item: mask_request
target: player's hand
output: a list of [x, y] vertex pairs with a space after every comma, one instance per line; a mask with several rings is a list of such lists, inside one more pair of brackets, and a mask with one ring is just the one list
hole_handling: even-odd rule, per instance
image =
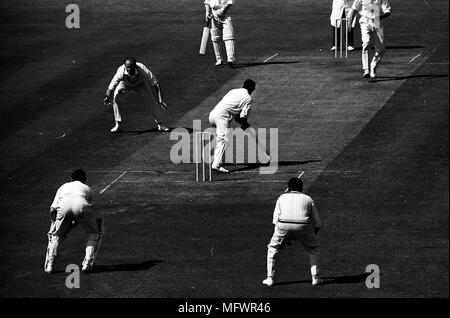
[[245, 130], [251, 126], [246, 120], [241, 126], [241, 129], [245, 131]]
[[223, 9], [219, 9], [217, 12], [217, 17], [221, 20], [223, 20], [225, 16], [225, 11]]
[[111, 103], [111, 97], [107, 96], [106, 95], [103, 101], [103, 103], [105, 106], [109, 106]]
[[212, 14], [210, 12], [206, 12], [205, 17], [206, 22], [210, 22], [208, 21], [212, 18]]
[[168, 107], [166, 103], [162, 101], [159, 101], [159, 104], [162, 110], [167, 110]]

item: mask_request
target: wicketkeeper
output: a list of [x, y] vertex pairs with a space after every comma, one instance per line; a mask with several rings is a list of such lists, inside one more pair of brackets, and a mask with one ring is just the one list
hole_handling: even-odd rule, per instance
[[51, 225], [48, 234], [48, 244], [45, 263], [44, 270], [48, 274], [53, 272], [55, 267], [55, 261], [59, 244], [66, 238], [71, 229], [79, 224], [84, 228], [88, 235], [88, 239], [85, 251], [85, 257], [82, 263], [82, 271], [87, 272], [91, 271], [104, 233], [103, 219], [95, 217], [92, 209], [93, 193], [90, 187], [85, 184], [86, 180], [86, 175], [83, 170], [77, 169], [71, 175], [72, 182], [65, 183], [59, 188], [51, 205], [50, 210]]
[[271, 287], [274, 283], [275, 265], [278, 252], [291, 240], [298, 240], [309, 254], [310, 268], [312, 279], [312, 285], [319, 285], [322, 281], [319, 276], [319, 267], [320, 243], [317, 236], [321, 226], [321, 221], [319, 215], [312, 198], [302, 193], [303, 189], [303, 183], [301, 179], [297, 178], [291, 178], [288, 183], [288, 191], [279, 197], [276, 204], [273, 215], [274, 232], [271, 240], [268, 245], [267, 260], [267, 277], [262, 283]]

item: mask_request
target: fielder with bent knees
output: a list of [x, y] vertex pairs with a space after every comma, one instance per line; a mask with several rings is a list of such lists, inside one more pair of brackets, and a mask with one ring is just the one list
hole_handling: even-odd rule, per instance
[[[143, 64], [138, 62], [132, 57], [127, 57], [119, 68], [108, 86], [104, 100], [104, 104], [108, 105], [112, 103], [115, 121], [115, 126], [111, 129], [111, 133], [116, 133], [120, 131], [122, 126], [122, 118], [119, 106], [122, 104], [125, 94], [130, 91], [134, 91], [140, 95], [142, 99], [150, 104], [153, 117], [157, 125], [159, 131], [169, 131], [169, 129], [163, 125], [161, 119], [162, 115], [159, 110], [166, 110], [167, 106], [163, 100], [161, 89], [157, 79], [149, 69]], [[153, 100], [157, 101], [159, 108], [154, 104]]]
[[103, 235], [103, 220], [100, 218], [95, 218], [92, 208], [93, 193], [90, 187], [85, 184], [86, 180], [86, 175], [83, 170], [77, 169], [71, 175], [72, 182], [65, 183], [58, 189], [50, 209], [51, 225], [48, 234], [48, 244], [44, 269], [45, 273], [53, 273], [55, 266], [55, 261], [57, 254], [58, 245], [65, 239], [72, 228], [78, 224], [84, 228], [88, 235], [88, 239], [85, 251], [85, 257], [82, 263], [82, 272], [88, 272], [92, 270], [94, 261]]
[[252, 104], [252, 98], [250, 96], [255, 89], [256, 85], [254, 81], [250, 79], [245, 80], [242, 88], [233, 89], [228, 92], [209, 114], [209, 121], [212, 127], [216, 127], [216, 143], [214, 151], [214, 159], [211, 166], [213, 170], [226, 173], [230, 171], [222, 167], [221, 168], [226, 146], [229, 141], [229, 128], [233, 119], [240, 124], [242, 129], [244, 130], [250, 127], [250, 125], [247, 120], [249, 116]]
[[322, 281], [319, 276], [319, 266], [320, 244], [317, 235], [321, 226], [321, 221], [319, 215], [312, 198], [302, 193], [303, 189], [303, 183], [301, 179], [297, 178], [291, 178], [288, 183], [288, 191], [279, 197], [276, 204], [273, 216], [273, 223], [275, 227], [272, 238], [268, 246], [267, 259], [267, 277], [262, 283], [271, 287], [274, 283], [274, 279], [276, 260], [278, 252], [291, 240], [298, 240], [309, 254], [310, 268], [312, 279], [312, 285], [319, 285]]

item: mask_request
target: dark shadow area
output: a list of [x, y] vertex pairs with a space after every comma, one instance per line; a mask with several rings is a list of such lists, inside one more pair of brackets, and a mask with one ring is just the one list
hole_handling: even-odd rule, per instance
[[265, 62], [267, 63], [261, 62], [254, 62], [244, 63], [234, 64], [233, 68], [238, 68], [253, 67], [267, 65], [273, 65], [292, 64], [297, 64], [301, 62], [297, 61], [287, 61], [285, 62], [282, 61], [278, 62]]
[[[169, 129], [169, 131], [159, 131], [156, 126], [155, 128], [143, 130], [123, 130], [119, 132], [122, 133], [126, 133], [136, 135], [140, 135], [148, 133], [153, 133], [157, 132], [164, 133], [168, 133], [174, 130], [174, 129], [181, 128], [179, 127], [168, 127]], [[194, 132], [192, 128], [181, 127], [185, 129], [190, 133]]]
[[162, 262], [162, 260], [148, 260], [150, 261], [145, 261], [140, 263], [130, 264], [124, 264], [102, 265], [95, 265], [92, 272], [91, 273], [117, 272], [122, 271], [139, 271], [146, 270], [153, 267]]
[[374, 79], [370, 79], [369, 82], [370, 83], [380, 82], [389, 81], [403, 80], [417, 78], [431, 79], [438, 78], [446, 77], [450, 76], [447, 74], [435, 75], [429, 74], [431, 75], [413, 75], [409, 76], [393, 77], [378, 77]]
[[385, 47], [387, 48], [385, 49], [411, 49], [424, 48], [426, 47], [418, 45], [404, 46], [389, 45]]
[[[231, 164], [226, 163], [223, 165], [229, 167], [246, 165], [243, 167], [239, 168], [231, 170], [230, 169], [230, 173], [249, 170], [257, 169], [260, 167], [270, 166], [270, 162], [266, 163], [246, 163], [241, 164], [237, 163], [229, 163]], [[314, 162], [321, 162], [321, 160], [314, 159], [316, 160], [293, 161], [288, 161], [272, 162], [272, 165], [276, 165], [280, 167], [284, 166], [303, 165]]]
[[[345, 276], [327, 277], [320, 277], [322, 278], [324, 282], [318, 285], [319, 286], [333, 284], [349, 284], [360, 283], [365, 282], [366, 279], [370, 273], [362, 273], [364, 274], [354, 275]], [[311, 283], [310, 279], [306, 280], [303, 280], [291, 281], [275, 283], [274, 286], [277, 286], [293, 284]]]

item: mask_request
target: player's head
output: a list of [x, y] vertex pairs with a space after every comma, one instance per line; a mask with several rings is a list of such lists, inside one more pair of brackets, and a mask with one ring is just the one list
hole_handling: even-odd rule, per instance
[[249, 79], [247, 79], [244, 81], [243, 88], [247, 89], [248, 93], [250, 94], [255, 90], [256, 84], [253, 80]]
[[288, 181], [288, 185], [289, 191], [295, 191], [302, 192], [303, 190], [303, 183], [301, 179], [297, 178], [292, 178]]
[[136, 69], [136, 59], [132, 57], [126, 57], [124, 60], [124, 64], [128, 74], [133, 75], [135, 73]]
[[76, 170], [72, 172], [71, 177], [72, 181], [79, 181], [83, 183], [87, 182], [86, 181], [86, 174], [84, 170], [80, 169], [76, 169]]

